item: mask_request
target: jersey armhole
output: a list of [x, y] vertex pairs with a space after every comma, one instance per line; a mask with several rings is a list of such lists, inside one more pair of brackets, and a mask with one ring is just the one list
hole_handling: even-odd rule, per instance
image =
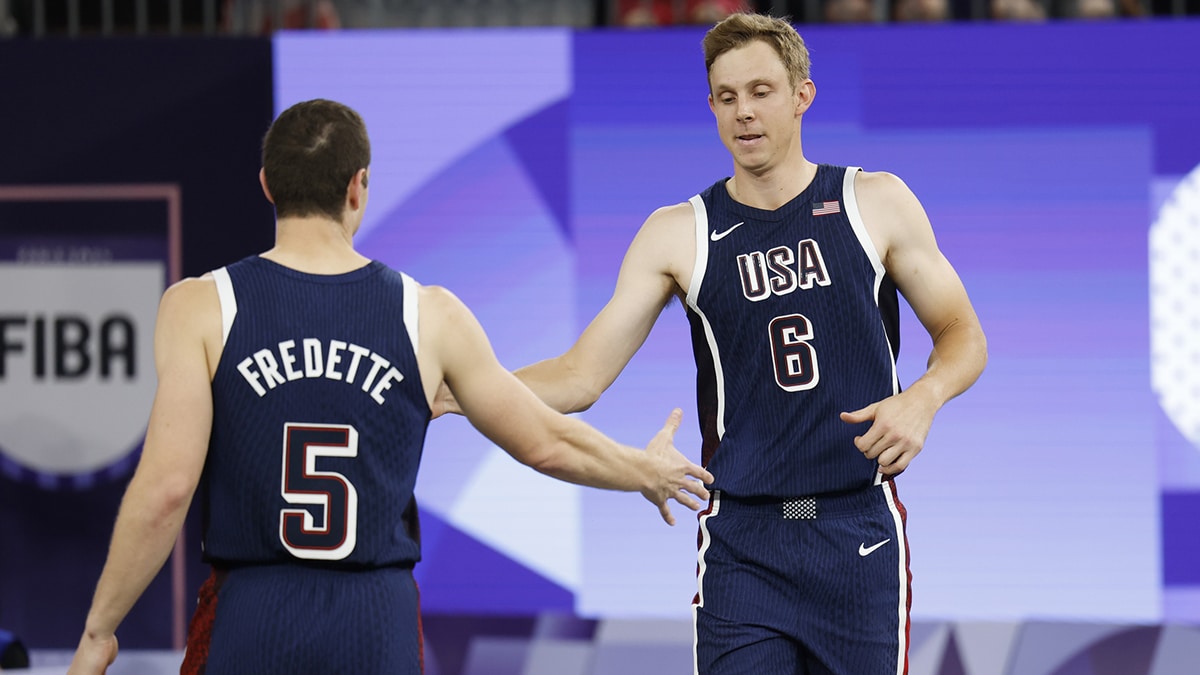
[[226, 343], [237, 313], [237, 303], [231, 279], [226, 267], [222, 267], [211, 272], [216, 285], [221, 310], [222, 326], [222, 348]]
[[405, 273], [401, 272], [403, 287], [403, 319], [412, 347], [414, 356], [418, 355], [419, 345], [419, 284]]
[[696, 310], [701, 285], [706, 272], [708, 257], [708, 220], [706, 207], [702, 198], [699, 194], [692, 197], [689, 201], [693, 207], [695, 218], [695, 259], [686, 297], [686, 302], [692, 309]]
[[855, 190], [855, 176], [862, 171], [861, 167], [847, 167], [843, 181], [843, 200], [846, 206], [846, 215], [861, 246], [871, 263], [875, 271], [877, 280], [875, 291], [878, 294], [878, 281], [883, 279], [885, 271], [880, 257], [867, 230], [857, 203], [857, 198]]

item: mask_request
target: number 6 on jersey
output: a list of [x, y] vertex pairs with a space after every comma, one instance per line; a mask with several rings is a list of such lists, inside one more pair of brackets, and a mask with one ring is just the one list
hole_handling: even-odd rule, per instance
[[819, 383], [819, 373], [815, 351], [809, 342], [813, 337], [811, 322], [805, 316], [798, 314], [777, 316], [770, 322], [769, 331], [773, 355], [776, 383], [786, 391], [802, 391], [814, 388]]
[[[340, 560], [349, 556], [356, 546], [358, 498], [355, 486], [343, 475], [333, 471], [320, 471], [315, 468], [319, 457], [358, 457], [358, 432], [352, 426], [299, 423], [286, 423], [284, 432], [281, 493], [287, 503], [305, 508], [283, 508], [280, 515], [280, 539], [286, 549], [297, 558], [315, 560]], [[318, 514], [323, 524], [317, 526]]]

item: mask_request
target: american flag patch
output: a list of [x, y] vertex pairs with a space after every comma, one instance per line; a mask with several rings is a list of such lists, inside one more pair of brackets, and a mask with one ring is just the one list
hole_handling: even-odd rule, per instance
[[832, 201], [814, 202], [812, 205], [812, 216], [818, 216], [840, 213], [840, 202], [837, 200]]

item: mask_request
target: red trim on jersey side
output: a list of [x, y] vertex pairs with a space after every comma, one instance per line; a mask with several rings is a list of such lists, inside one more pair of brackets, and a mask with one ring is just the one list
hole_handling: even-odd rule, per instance
[[[703, 547], [704, 541], [704, 535], [703, 528], [699, 526], [701, 519], [712, 512], [713, 506], [713, 500], [710, 499], [708, 506], [697, 514], [698, 527], [697, 528], [697, 548], [698, 556]], [[692, 601], [692, 605], [699, 605], [700, 599], [698, 589]], [[700, 563], [698, 558], [696, 569], [696, 574], [698, 582], [700, 577]]]
[[906, 527], [907, 517], [907, 512], [898, 495], [898, 491], [894, 480], [887, 480], [888, 486], [894, 503], [901, 516], [901, 520], [905, 527], [903, 532], [905, 556], [906, 581], [907, 585], [905, 615], [905, 648], [903, 673], [907, 675], [909, 671], [909, 653], [911, 645], [911, 620], [912, 586], [911, 559]]
[[414, 577], [413, 582], [416, 592], [418, 643], [419, 669], [419, 673], [423, 675], [425, 671], [424, 664], [424, 648], [423, 627], [420, 598], [420, 591], [419, 586]]
[[185, 656], [180, 668], [181, 675], [203, 675], [206, 670], [217, 606], [219, 590], [226, 576], [214, 569], [199, 589], [197, 606], [188, 627]]

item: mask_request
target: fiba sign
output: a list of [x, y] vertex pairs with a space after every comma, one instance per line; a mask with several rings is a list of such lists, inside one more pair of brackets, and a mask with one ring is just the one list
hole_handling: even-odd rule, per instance
[[42, 474], [83, 474], [96, 472], [128, 456], [141, 445], [156, 385], [153, 358], [153, 330], [159, 296], [164, 286], [165, 264], [151, 262], [90, 265], [58, 264], [0, 264], [0, 385], [5, 403], [0, 408], [0, 453], [20, 465]]

